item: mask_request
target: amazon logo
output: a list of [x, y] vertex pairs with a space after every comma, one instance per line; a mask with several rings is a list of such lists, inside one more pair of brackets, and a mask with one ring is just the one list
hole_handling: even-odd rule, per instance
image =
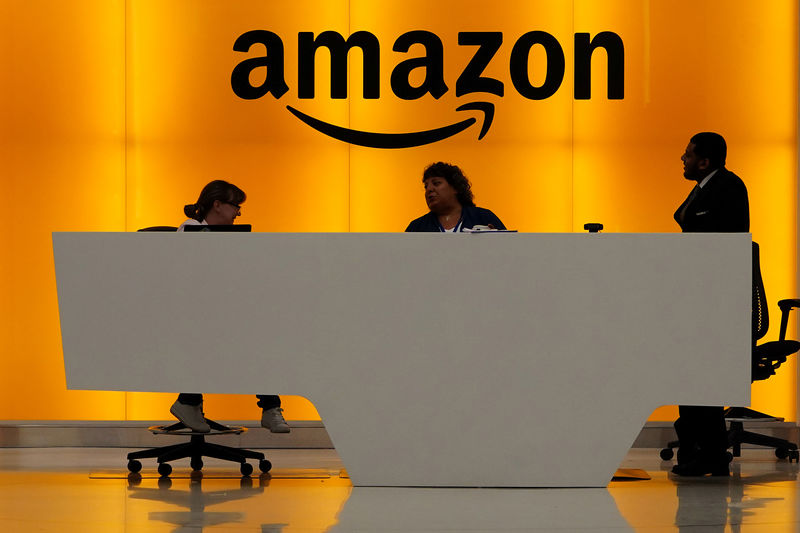
[[[325, 31], [317, 35], [312, 32], [298, 32], [298, 64], [297, 95], [300, 100], [314, 98], [316, 93], [315, 67], [318, 50], [327, 49], [331, 64], [330, 95], [332, 99], [346, 99], [348, 95], [347, 65], [350, 49], [359, 48], [363, 59], [363, 81], [362, 94], [364, 99], [380, 99], [382, 94], [380, 79], [380, 43], [375, 35], [366, 31], [355, 32], [347, 38], [334, 31]], [[437, 100], [451, 90], [444, 78], [444, 47], [440, 38], [430, 31], [416, 30], [399, 35], [391, 48], [400, 58], [391, 71], [390, 88], [393, 95], [403, 100], [415, 100], [429, 94]], [[514, 90], [529, 100], [545, 100], [561, 88], [566, 68], [564, 49], [556, 38], [545, 31], [530, 31], [516, 40], [511, 51], [508, 72]], [[231, 88], [238, 98], [255, 100], [270, 94], [277, 100], [289, 91], [284, 72], [284, 43], [278, 35], [266, 30], [251, 30], [238, 37], [233, 46], [233, 51], [247, 53], [256, 45], [264, 46], [265, 54], [244, 59], [236, 65], [231, 74]], [[310, 127], [334, 139], [359, 146], [386, 149], [408, 148], [433, 143], [460, 133], [479, 121], [474, 116], [436, 128], [413, 132], [397, 133], [361, 131], [326, 122], [287, 105], [288, 112]], [[574, 33], [574, 99], [581, 100], [591, 99], [591, 59], [599, 48], [607, 53], [607, 99], [624, 99], [624, 46], [619, 34], [605, 31], [592, 36], [588, 33]], [[483, 74], [503, 44], [503, 32], [458, 32], [458, 46], [474, 47], [474, 52], [455, 82], [455, 97], [474, 95], [505, 96], [506, 83]], [[482, 119], [478, 140], [489, 132], [494, 115], [494, 104], [486, 101], [471, 101], [457, 107], [454, 111], [479, 111]], [[535, 45], [543, 48], [546, 60], [545, 79], [536, 85], [530, 80], [529, 57]], [[267, 69], [263, 84], [251, 84], [251, 74], [258, 69]], [[411, 72], [423, 68], [424, 80], [416, 85], [411, 82]], [[413, 45], [421, 45], [426, 53], [417, 57], [406, 56]]]

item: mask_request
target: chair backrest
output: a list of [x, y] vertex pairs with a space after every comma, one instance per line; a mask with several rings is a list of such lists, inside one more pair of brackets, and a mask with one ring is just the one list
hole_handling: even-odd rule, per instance
[[754, 346], [758, 340], [765, 336], [769, 327], [769, 319], [768, 310], [763, 281], [760, 268], [760, 259], [759, 246], [756, 242], [752, 242], [752, 289], [753, 293], [752, 308], [752, 342]]
[[153, 227], [148, 227], [137, 230], [139, 232], [176, 232], [178, 228], [173, 226], [151, 226]]

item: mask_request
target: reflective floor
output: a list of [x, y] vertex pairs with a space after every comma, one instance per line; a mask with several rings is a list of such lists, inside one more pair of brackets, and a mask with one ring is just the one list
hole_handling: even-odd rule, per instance
[[353, 488], [333, 450], [267, 450], [274, 467], [270, 476], [240, 478], [237, 468], [208, 459], [202, 477], [191, 477], [188, 461], [176, 461], [171, 479], [159, 479], [152, 462], [146, 462], [141, 477], [128, 479], [125, 456], [128, 449], [53, 448], [45, 449], [0, 449], [0, 532], [176, 532], [249, 531], [262, 533], [319, 532], [467, 532], [471, 533], [540, 531], [621, 532], [800, 532], [798, 465], [776, 460], [770, 451], [745, 450], [742, 458], [735, 460], [732, 478], [674, 479], [666, 472], [672, 464], [661, 462], [655, 449], [634, 449], [620, 467], [646, 470], [652, 479], [641, 481], [614, 481], [605, 489], [444, 489], [422, 488]]

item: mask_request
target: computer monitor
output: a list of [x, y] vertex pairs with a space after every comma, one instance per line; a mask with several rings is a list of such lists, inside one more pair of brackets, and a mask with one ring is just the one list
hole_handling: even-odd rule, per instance
[[187, 225], [183, 228], [185, 232], [251, 232], [253, 227], [249, 224], [228, 224], [226, 225]]

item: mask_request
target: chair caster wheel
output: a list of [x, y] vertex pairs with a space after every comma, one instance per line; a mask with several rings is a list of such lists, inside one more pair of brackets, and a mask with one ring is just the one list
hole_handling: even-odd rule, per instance
[[204, 464], [201, 458], [194, 458], [190, 460], [190, 465], [193, 471], [198, 471], [202, 470]]
[[249, 476], [251, 475], [253, 471], [253, 467], [251, 464], [244, 462], [245, 463], [241, 463], [240, 470], [241, 474], [244, 476]]
[[136, 460], [129, 460], [128, 464], [127, 465], [128, 470], [132, 473], [136, 473], [140, 472], [142, 468], [142, 464], [140, 461]]
[[775, 456], [779, 459], [785, 459], [790, 456], [789, 455], [789, 450], [785, 448], [779, 448], [775, 449]]
[[158, 466], [157, 470], [159, 474], [163, 477], [166, 477], [170, 475], [172, 471], [172, 467], [170, 464], [166, 463], [160, 463]]
[[789, 451], [789, 460], [790, 464], [793, 460], [796, 463], [800, 463], [800, 452], [796, 449]]
[[670, 448], [665, 448], [661, 450], [659, 454], [662, 460], [667, 461], [671, 460], [673, 458], [674, 454], [673, 450]]
[[270, 471], [272, 467], [272, 463], [268, 460], [264, 459], [259, 461], [259, 468], [262, 473], [266, 473]]
[[734, 456], [731, 452], [726, 452], [725, 456], [728, 463], [732, 463]]

